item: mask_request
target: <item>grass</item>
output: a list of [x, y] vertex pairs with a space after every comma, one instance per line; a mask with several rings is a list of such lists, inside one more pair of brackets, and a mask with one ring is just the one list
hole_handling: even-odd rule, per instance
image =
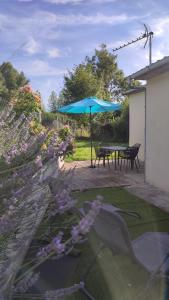
[[[76, 141], [75, 144], [75, 153], [66, 158], [67, 163], [68, 162], [77, 161], [90, 160], [91, 156], [90, 140], [86, 140], [84, 141]], [[105, 145], [103, 146], [108, 146], [119, 145], [120, 143], [106, 142], [101, 144]], [[94, 141], [93, 143], [93, 147], [99, 144], [99, 141]], [[95, 158], [95, 154], [93, 149], [94, 156]], [[123, 144], [121, 143], [121, 145], [125, 145], [123, 142]]]
[[[82, 246], [82, 253], [74, 275], [70, 280], [69, 284], [80, 281], [81, 279], [85, 278], [86, 287], [97, 300], [136, 300], [147, 280], [148, 276], [147, 272], [141, 267], [136, 264], [132, 263], [128, 257], [120, 256], [113, 256], [109, 248], [105, 248], [98, 257], [89, 274], [85, 276], [86, 271], [90, 265], [95, 255], [98, 251], [100, 242], [93, 232], [89, 236], [89, 241]], [[79, 201], [79, 204], [86, 200], [91, 200], [95, 199], [96, 195], [100, 195], [104, 196], [104, 201], [112, 204], [124, 209], [134, 210], [141, 215], [141, 219], [137, 219], [132, 217], [124, 217], [127, 223], [131, 238], [133, 239], [147, 231], [160, 231], [169, 232], [169, 217], [167, 213], [152, 205], [151, 205], [131, 194], [122, 188], [100, 188], [98, 189], [94, 189], [83, 191], [83, 193], [79, 192], [75, 192], [74, 194]], [[160, 300], [164, 299], [163, 296], [164, 282], [157, 281], [150, 290], [147, 300]], [[67, 298], [73, 300], [83, 300], [86, 298], [80, 293], [76, 293], [71, 297]]]

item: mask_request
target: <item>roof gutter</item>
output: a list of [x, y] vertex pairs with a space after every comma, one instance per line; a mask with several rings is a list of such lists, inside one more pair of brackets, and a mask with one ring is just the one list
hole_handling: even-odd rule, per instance
[[130, 75], [128, 78], [131, 79], [145, 80], [158, 74], [161, 73], [169, 71], [169, 58], [168, 56], [164, 58], [163, 59], [156, 62]]

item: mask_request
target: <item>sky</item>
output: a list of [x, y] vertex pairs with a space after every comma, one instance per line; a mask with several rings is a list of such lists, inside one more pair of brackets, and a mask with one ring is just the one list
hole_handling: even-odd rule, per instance
[[[169, 55], [169, 41], [168, 37], [169, 27], [169, 0], [0, 0], [0, 64], [5, 61], [10, 61], [17, 70], [24, 72], [27, 78], [29, 78], [33, 88], [40, 91], [45, 105], [47, 108], [48, 98], [53, 89], [58, 95], [63, 87], [64, 79], [64, 74], [83, 61], [87, 55], [90, 56], [94, 53], [94, 49], [99, 49], [100, 44], [105, 43], [110, 51], [114, 48], [143, 34], [144, 30], [143, 24], [146, 23], [150, 30], [154, 32], [152, 54], [153, 62], [157, 61], [165, 56]], [[144, 40], [116, 52], [118, 65], [123, 71], [126, 76], [148, 65], [149, 64], [148, 51], [148, 47], [144, 49]]]

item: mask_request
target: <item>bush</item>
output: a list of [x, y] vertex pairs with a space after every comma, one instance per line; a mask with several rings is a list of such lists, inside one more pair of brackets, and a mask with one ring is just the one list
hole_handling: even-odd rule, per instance
[[129, 136], [129, 107], [127, 101], [125, 101], [122, 106], [122, 108], [121, 115], [116, 117], [113, 121], [112, 119], [111, 122], [104, 125], [102, 125], [98, 122], [93, 124], [93, 138], [99, 140], [117, 142], [128, 142]]
[[18, 116], [24, 113], [26, 116], [33, 112], [40, 112], [41, 110], [41, 98], [39, 94], [33, 92], [32, 88], [28, 85], [24, 86], [25, 87], [20, 88], [15, 97], [13, 100], [14, 105], [14, 109], [17, 115]]
[[64, 139], [65, 141], [67, 137], [70, 136], [71, 132], [71, 130], [69, 126], [67, 125], [64, 126], [64, 127], [59, 130], [58, 135], [59, 133], [59, 138], [64, 141]]
[[67, 156], [72, 155], [75, 153], [75, 143], [73, 139], [72, 140], [69, 144], [66, 150], [66, 155], [69, 155]]
[[48, 112], [43, 112], [42, 115], [42, 125], [51, 127], [53, 125], [53, 121], [57, 119], [57, 117], [56, 113]]

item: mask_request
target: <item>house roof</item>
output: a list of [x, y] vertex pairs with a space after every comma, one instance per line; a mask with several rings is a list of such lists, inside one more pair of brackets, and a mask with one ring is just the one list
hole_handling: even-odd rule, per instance
[[164, 73], [168, 71], [169, 71], [169, 56], [167, 56], [162, 59], [157, 61], [158, 62], [153, 63], [150, 65], [134, 73], [129, 76], [130, 79], [142, 80], [146, 80], [150, 78], [158, 75], [159, 74]]
[[138, 93], [142, 92], [146, 89], [146, 85], [142, 85], [144, 86], [141, 86], [128, 90], [122, 93], [125, 95], [129, 95]]

